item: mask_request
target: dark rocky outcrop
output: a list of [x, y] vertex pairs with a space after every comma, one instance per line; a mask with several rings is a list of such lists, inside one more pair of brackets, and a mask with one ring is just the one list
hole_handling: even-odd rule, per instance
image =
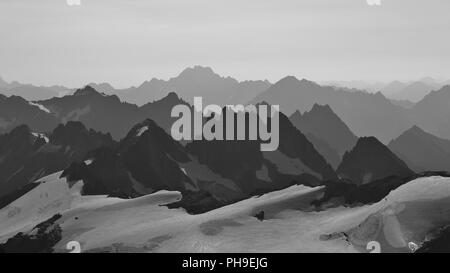
[[53, 248], [62, 238], [62, 231], [61, 227], [56, 223], [62, 216], [61, 214], [57, 214], [49, 219], [35, 226], [31, 231], [24, 233], [20, 232], [13, 237], [7, 240], [4, 244], [0, 244], [0, 253], [49, 253], [53, 252]]
[[8, 134], [0, 136], [0, 197], [7, 195], [14, 196], [14, 192], [18, 191], [30, 183], [45, 176], [62, 170], [66, 168], [73, 162], [82, 161], [88, 152], [101, 146], [114, 146], [115, 144], [110, 135], [96, 132], [92, 130], [87, 130], [81, 122], [68, 122], [67, 124], [58, 126], [54, 131], [47, 136], [44, 134], [33, 133], [25, 124], [14, 129]]
[[400, 159], [385, 146], [374, 137], [364, 137], [359, 139], [355, 147], [344, 155], [343, 160], [337, 170], [337, 172], [340, 178], [348, 179], [356, 184], [365, 184], [391, 176], [397, 176], [403, 178], [411, 176], [413, 173], [404, 162]]

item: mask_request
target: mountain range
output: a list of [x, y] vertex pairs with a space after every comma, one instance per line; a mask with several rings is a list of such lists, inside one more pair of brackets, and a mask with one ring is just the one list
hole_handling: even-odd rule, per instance
[[290, 76], [280, 80], [258, 96], [253, 101], [254, 103], [265, 101], [271, 104], [279, 104], [281, 111], [289, 115], [293, 114], [296, 110], [305, 111], [310, 111], [315, 104], [329, 105], [337, 115], [341, 118], [354, 134], [361, 136], [375, 136], [385, 143], [389, 141], [411, 126], [411, 124], [403, 108], [394, 105], [380, 93], [372, 94], [360, 91], [350, 92], [332, 87], [328, 86], [321, 86], [313, 82], [304, 79], [300, 80], [294, 77]]
[[357, 142], [354, 148], [350, 151], [344, 154], [343, 159], [336, 171], [340, 178], [348, 179], [354, 183], [361, 184], [366, 184], [391, 176], [397, 176], [401, 178], [405, 178], [413, 175], [415, 173], [410, 170], [408, 166], [383, 144], [374, 137], [361, 137]]
[[125, 102], [121, 102], [117, 96], [113, 95], [108, 95], [98, 92], [90, 86], [86, 86], [85, 88], [79, 89], [72, 94], [41, 101], [29, 102], [19, 97], [15, 96], [7, 97], [0, 95], [0, 132], [7, 132], [16, 126], [21, 124], [25, 124], [30, 127], [33, 131], [45, 133], [51, 131], [60, 123], [65, 123], [69, 121], [80, 121], [89, 128], [106, 133], [110, 133], [113, 137], [118, 140], [124, 137], [131, 128], [137, 123], [147, 118], [151, 117], [166, 130], [170, 133], [170, 127], [176, 119], [172, 118], [170, 114], [173, 106], [187, 103], [179, 99], [175, 93], [170, 93], [165, 97], [157, 101], [147, 103], [140, 107]]
[[441, 138], [450, 139], [450, 124], [449, 120], [450, 112], [448, 105], [450, 98], [450, 86], [447, 85], [436, 91], [432, 91], [416, 104], [408, 109], [395, 104], [379, 92], [375, 94], [358, 91], [350, 92], [346, 90], [328, 86], [322, 86], [306, 80], [299, 80], [291, 76], [283, 79], [273, 85], [267, 90], [256, 97], [253, 102], [265, 101], [271, 104], [279, 104], [282, 111], [290, 115], [297, 111], [309, 111], [316, 104], [329, 105], [356, 136], [374, 136], [386, 144], [411, 127], [416, 125]]
[[[392, 175], [403, 177], [413, 174], [410, 169], [415, 171], [444, 170], [443, 165], [431, 160], [429, 165], [420, 164], [405, 151], [405, 143], [413, 142], [418, 147], [417, 140], [404, 138], [415, 134], [408, 130], [415, 123], [433, 134], [437, 131], [446, 136], [446, 128], [450, 128], [443, 118], [449, 115], [443, 102], [449, 93], [448, 87], [432, 92], [411, 109], [404, 109], [393, 104], [380, 93], [372, 94], [355, 90], [349, 91], [321, 85], [305, 80], [298, 81], [295, 77], [287, 77], [272, 85], [266, 82], [267, 90], [259, 94], [253, 101], [261, 101], [280, 105], [282, 112], [290, 115], [289, 119], [282, 113], [280, 118], [280, 148], [274, 153], [261, 152], [256, 149], [258, 143], [225, 143], [204, 141], [169, 145], [182, 145], [177, 148], [184, 154], [185, 161], [175, 161], [179, 164], [193, 161], [197, 165], [201, 165], [216, 175], [232, 181], [238, 189], [229, 200], [235, 200], [259, 191], [268, 191], [289, 185], [294, 181], [317, 184], [321, 181], [338, 179], [334, 169], [341, 178], [350, 179], [353, 183], [364, 184]], [[145, 127], [141, 121], [151, 119], [153, 123], [147, 126], [162, 129], [167, 135], [175, 119], [170, 117], [172, 107], [179, 104], [190, 105], [175, 92], [159, 93], [162, 98], [139, 106], [120, 100], [119, 96], [112, 93], [124, 91], [112, 90], [109, 84], [94, 85], [104, 92], [100, 92], [91, 86], [87, 86], [68, 95], [30, 102], [18, 96], [0, 96], [1, 109], [0, 113], [1, 131], [15, 133], [21, 128], [24, 135], [48, 136], [53, 145], [55, 130], [71, 121], [81, 122], [86, 130], [112, 135], [108, 145], [98, 144], [99, 154], [107, 153], [118, 160], [115, 164], [124, 164], [124, 147], [130, 147], [130, 135], [136, 135], [136, 126]], [[229, 78], [220, 77], [209, 68], [195, 67], [184, 70], [178, 77], [162, 83], [166, 86], [187, 86], [185, 96], [195, 88], [219, 85], [221, 90], [242, 84]], [[133, 188], [133, 181], [142, 182], [134, 177], [128, 180], [127, 189], [102, 189], [106, 193], [124, 196], [134, 196], [160, 188], [185, 191], [192, 190], [179, 172], [174, 169], [167, 173], [177, 175], [176, 184], [162, 185], [154, 181], [155, 185], [138, 186], [141, 192]], [[29, 141], [30, 136], [17, 139], [29, 139], [23, 144], [32, 153], [42, 145], [42, 140]], [[33, 175], [22, 181], [29, 181], [55, 170], [56, 166], [40, 173], [32, 168]], [[377, 138], [384, 142], [396, 138], [388, 147], [398, 156], [394, 156]], [[196, 186], [209, 196], [219, 195], [215, 191]], [[262, 181], [275, 180], [281, 184], [267, 187]], [[439, 140], [429, 133], [430, 142], [442, 144], [446, 139]], [[428, 120], [442, 120], [445, 126], [436, 127]], [[72, 158], [61, 160], [64, 164], [81, 160], [79, 155], [76, 160]], [[167, 138], [161, 133], [153, 145]], [[97, 149], [85, 149], [77, 154], [85, 154]], [[443, 154], [434, 153], [435, 158], [445, 158]], [[373, 156], [369, 158], [366, 151], [372, 151]], [[367, 135], [377, 137], [372, 138], [356, 137]], [[120, 141], [116, 147], [113, 140]], [[5, 142], [9, 133], [3, 136]], [[247, 165], [249, 160], [255, 165]], [[167, 181], [163, 176], [159, 181]], [[8, 178], [12, 173], [6, 172]], [[250, 157], [246, 160], [235, 160]], [[146, 176], [154, 177], [155, 173]], [[169, 163], [173, 158], [166, 159]], [[155, 165], [155, 170], [161, 169]], [[141, 157], [132, 153], [134, 157]]]
[[[409, 94], [417, 93], [413, 89], [424, 85], [433, 86], [425, 97], [416, 103], [410, 102], [401, 96], [392, 99], [390, 94], [387, 99], [382, 93], [371, 93], [356, 89], [341, 88], [330, 86], [322, 86], [306, 80], [298, 80], [294, 77], [286, 77], [272, 85], [267, 81], [238, 81], [230, 77], [223, 77], [214, 72], [210, 67], [195, 66], [184, 70], [177, 76], [168, 80], [153, 79], [144, 83], [138, 87], [133, 87], [125, 89], [116, 89], [107, 83], [89, 85], [110, 101], [104, 105], [121, 105], [120, 109], [124, 109], [125, 116], [138, 115], [126, 113], [140, 110], [127, 110], [162, 100], [174, 91], [181, 100], [187, 103], [191, 103], [194, 96], [198, 95], [203, 96], [205, 104], [213, 103], [222, 104], [244, 104], [249, 102], [256, 103], [264, 101], [273, 104], [280, 104], [282, 112], [290, 116], [296, 111], [307, 112], [316, 104], [329, 105], [338, 116], [350, 129], [356, 136], [375, 136], [384, 143], [388, 143], [413, 125], [417, 125], [435, 135], [442, 138], [450, 139], [450, 125], [448, 121], [448, 108], [444, 103], [449, 92], [448, 87], [439, 88], [444, 84], [428, 77], [416, 82], [392, 82], [390, 86], [400, 88], [397, 92], [410, 86], [413, 91], [403, 91]], [[53, 129], [59, 123], [70, 119], [75, 120], [86, 113], [89, 107], [86, 101], [74, 99], [74, 91], [68, 88], [55, 86], [44, 88], [50, 92], [45, 95], [34, 96], [35, 91], [24, 89], [22, 97], [27, 99], [26, 104], [53, 105], [54, 114], [44, 107], [39, 108], [45, 113], [39, 113], [46, 120], [39, 123], [29, 121], [36, 116], [28, 117], [18, 114], [9, 118], [7, 114], [0, 114], [0, 132], [5, 132], [23, 123], [38, 131]], [[112, 133], [115, 138], [123, 137], [133, 124], [143, 120], [141, 116], [125, 125], [124, 129], [115, 129]], [[14, 82], [10, 84], [3, 81], [2, 86], [26, 86]], [[93, 121], [98, 130], [104, 130], [101, 125]], [[58, 92], [66, 96], [58, 98], [53, 98]], [[2, 100], [11, 99], [6, 96], [1, 96]], [[93, 102], [99, 102], [97, 97]], [[108, 111], [104, 109], [95, 111]], [[65, 92], [59, 92], [61, 88]], [[64, 105], [65, 109], [59, 109]], [[105, 124], [104, 127], [112, 127]], [[4, 88], [0, 90], [9, 90]]]
[[[247, 198], [255, 194], [269, 192], [296, 184], [315, 186], [322, 185], [328, 181], [339, 181], [338, 176], [358, 185], [365, 184], [390, 176], [405, 177], [412, 174], [408, 167], [375, 138], [357, 138], [329, 106], [314, 105], [311, 111], [302, 114], [298, 112], [289, 118], [280, 112], [280, 144], [278, 150], [273, 152], [261, 152], [259, 141], [196, 141], [188, 143], [179, 143], [173, 140], [168, 133], [171, 122], [169, 118], [170, 109], [177, 103], [185, 103], [173, 92], [161, 100], [140, 107], [122, 102], [114, 95], [105, 95], [88, 86], [68, 96], [37, 102], [31, 106], [65, 122], [48, 134], [34, 133], [26, 126], [20, 126], [0, 138], [0, 144], [13, 150], [5, 150], [4, 155], [17, 154], [25, 156], [15, 160], [4, 161], [14, 163], [4, 177], [20, 174], [25, 178], [19, 183], [5, 183], [13, 186], [5, 193], [23, 192], [23, 186], [53, 171], [66, 169], [62, 175], [70, 181], [84, 180], [83, 194], [94, 195], [103, 194], [125, 198], [133, 198], [160, 190], [175, 190], [183, 193], [184, 199], [172, 206], [180, 206], [192, 212], [197, 213]], [[102, 119], [106, 119], [110, 114], [116, 123], [102, 124]], [[19, 165], [26, 159], [30, 162], [28, 167], [22, 170]], [[20, 143], [11, 145], [7, 139], [23, 139]], [[116, 130], [120, 128], [125, 131], [124, 123], [132, 127], [125, 133]], [[130, 125], [140, 118], [145, 121]], [[120, 142], [112, 140], [115, 133]], [[51, 159], [39, 157], [43, 153]], [[23, 137], [15, 137], [20, 131]], [[157, 122], [147, 118], [154, 117]], [[335, 158], [329, 158], [334, 152]], [[108, 109], [119, 109], [114, 112]], [[94, 130], [107, 133], [98, 133]]]
[[310, 134], [326, 142], [327, 143], [341, 156], [355, 145], [358, 138], [351, 131], [348, 127], [333, 111], [330, 106], [314, 104], [311, 110], [302, 114], [297, 110], [290, 118], [291, 122], [301, 131], [305, 133]]
[[411, 109], [408, 112], [411, 120], [413, 120], [414, 124], [438, 137], [446, 139], [450, 139], [450, 118], [449, 120], [450, 112], [449, 102], [450, 100], [450, 85], [446, 85], [440, 89], [430, 93], [426, 96]]
[[387, 98], [398, 101], [408, 101], [413, 104], [419, 101], [433, 90], [437, 90], [446, 85], [450, 84], [450, 80], [444, 81], [434, 79], [430, 77], [425, 77], [416, 81], [408, 81], [404, 82], [400, 81], [385, 82], [351, 81], [327, 81], [323, 84], [353, 89], [366, 90], [371, 93], [382, 92]]
[[52, 130], [58, 125], [58, 119], [54, 116], [46, 109], [39, 105], [28, 101], [18, 96], [13, 96], [7, 97], [0, 94], [0, 133], [8, 132], [20, 125], [26, 125], [38, 132], [47, 132]]
[[9, 83], [4, 80], [0, 77], [0, 94], [8, 96], [14, 95], [16, 96], [20, 96], [25, 99], [31, 101], [47, 99], [53, 97], [62, 95], [71, 92], [69, 88], [62, 86], [54, 85], [56, 86], [37, 86], [30, 84], [23, 84], [16, 81]]
[[385, 95], [391, 99], [398, 100], [410, 101], [414, 103], [416, 103], [423, 99], [423, 98], [433, 90], [435, 90], [435, 86], [432, 86], [420, 81], [416, 82], [414, 82], [403, 87], [399, 90], [395, 92], [390, 94]]
[[406, 131], [397, 138], [391, 141], [388, 146], [390, 150], [394, 152], [397, 156], [407, 163], [415, 172], [431, 171], [450, 171], [450, 141], [448, 140], [439, 138], [431, 134], [426, 132], [417, 126], [413, 126], [412, 128]]
[[163, 80], [155, 78], [145, 82], [138, 86], [124, 89], [115, 89], [107, 83], [98, 84], [92, 84], [93, 87], [107, 94], [115, 94], [122, 100], [131, 103], [139, 105], [161, 99], [171, 92], [175, 92], [184, 100], [192, 104], [194, 96], [201, 97], [206, 104], [216, 104], [220, 105], [233, 104], [241, 104], [249, 101], [258, 94], [268, 88], [271, 84], [267, 80], [247, 81], [239, 81], [231, 77], [223, 77], [214, 72], [210, 67], [195, 66], [184, 69], [179, 75], [168, 80]]
[[67, 124], [58, 126], [48, 135], [32, 132], [28, 126], [22, 125], [15, 128], [9, 133], [0, 136], [0, 198], [19, 190], [28, 184], [42, 177], [66, 168], [73, 162], [78, 160], [82, 160], [89, 150], [102, 146], [113, 146], [114, 142], [109, 134], [102, 134], [85, 128], [83, 124], [79, 122], [68, 122]]
[[[229, 236], [228, 230], [234, 230], [252, 244], [260, 242], [240, 228], [251, 224], [252, 234], [275, 237], [286, 230], [297, 237], [305, 236], [317, 246], [342, 244], [346, 248], [365, 249], [364, 242], [376, 239], [367, 231], [378, 230], [386, 249], [407, 251], [406, 244], [392, 245], [393, 236], [396, 242], [410, 241], [408, 233], [403, 234], [400, 227], [408, 226], [421, 241], [434, 228], [442, 226], [447, 220], [441, 210], [448, 197], [448, 164], [450, 157], [450, 140], [443, 138], [449, 128], [448, 117], [449, 86], [433, 92], [409, 109], [394, 104], [382, 94], [319, 85], [310, 81], [287, 77], [261, 91], [250, 101], [280, 105], [279, 122], [279, 145], [276, 151], [261, 151], [259, 140], [218, 140], [174, 141], [169, 132], [175, 119], [171, 117], [171, 109], [178, 104], [190, 105], [188, 99], [196, 86], [220, 85], [216, 90], [230, 90], [219, 99], [234, 101], [232, 95], [243, 83], [211, 74], [212, 70], [196, 67], [182, 73], [177, 79], [160, 82], [161, 86], [189, 85], [183, 96], [164, 89], [150, 102], [143, 96], [139, 105], [126, 102], [107, 84], [92, 84], [61, 97], [30, 101], [17, 96], [0, 96], [0, 252], [50, 252], [63, 249], [71, 229], [79, 230], [87, 241], [82, 241], [83, 248], [96, 252], [111, 251], [156, 250], [166, 241], [180, 250], [178, 241], [171, 242], [173, 234], [182, 234], [180, 227], [201, 238], [208, 238], [209, 244], [201, 241], [209, 249]], [[133, 237], [132, 241], [146, 242], [144, 246], [123, 246], [117, 242]], [[410, 216], [416, 215], [415, 207], [424, 212], [417, 226]], [[114, 238], [107, 237], [114, 230]], [[250, 129], [246, 123], [246, 136]]]
[[84, 180], [85, 184], [83, 190], [83, 194], [104, 194], [125, 198], [136, 197], [160, 190], [175, 190], [183, 193], [184, 198], [180, 205], [189, 210], [197, 213], [246, 198], [252, 195], [284, 188], [297, 183], [311, 185], [320, 185], [323, 180], [337, 178], [334, 171], [301, 132], [294, 127], [283, 114], [280, 121], [280, 140], [282, 144], [278, 152], [261, 152], [259, 143], [255, 141], [194, 141], [184, 146], [177, 142], [153, 121], [148, 119], [132, 128], [124, 139], [115, 147], [101, 147], [92, 151], [85, 157], [85, 161], [75, 162], [62, 174], [70, 181]]

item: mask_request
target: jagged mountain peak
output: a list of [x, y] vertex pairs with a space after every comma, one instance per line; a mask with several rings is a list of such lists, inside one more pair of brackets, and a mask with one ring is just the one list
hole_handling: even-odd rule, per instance
[[28, 104], [28, 101], [22, 97], [21, 96], [13, 95], [8, 96], [1, 94], [0, 93], [0, 97], [2, 100], [6, 100], [13, 103], [24, 103]]
[[91, 83], [87, 85], [89, 86], [100, 92], [105, 93], [110, 93], [115, 91], [115, 89], [110, 83], [105, 82], [101, 83]]
[[51, 138], [52, 143], [59, 144], [69, 137], [72, 138], [79, 136], [80, 134], [84, 134], [88, 132], [86, 128], [83, 123], [76, 121], [69, 121], [65, 124], [60, 124], [54, 129], [52, 133]]
[[449, 92], [450, 92], [450, 84], [446, 84], [448, 85], [443, 86], [441, 89], [446, 91]]
[[396, 176], [404, 178], [413, 174], [413, 173], [406, 164], [393, 153], [390, 149], [380, 142], [377, 138], [371, 136], [369, 137], [363, 137], [359, 138], [354, 148], [350, 151], [345, 153], [342, 161], [337, 170], [337, 173], [343, 178], [350, 179], [353, 183], [360, 184], [364, 184], [390, 176]]
[[364, 137], [360, 137], [357, 142], [357, 146], [368, 145], [374, 145], [383, 146], [383, 145], [376, 137], [372, 136], [368, 136]]
[[159, 79], [154, 77], [149, 80], [144, 81], [141, 85], [140, 85], [135, 89], [141, 89], [145, 90], [146, 89], [150, 89], [153, 87], [158, 87], [158, 88], [166, 83], [166, 81], [162, 79]]
[[307, 79], [304, 78], [300, 80], [300, 83], [303, 85], [318, 86], [319, 86], [318, 84], [313, 81], [311, 81]]
[[222, 79], [232, 80], [236, 82], [237, 83], [238, 82], [234, 79], [230, 77], [223, 77], [218, 74], [210, 67], [209, 67], [197, 65], [195, 66], [186, 68], [180, 73], [176, 79], [185, 79], [183, 80], [193, 79], [199, 81], [219, 80]]
[[334, 116], [336, 116], [336, 115], [329, 105], [327, 104], [322, 105], [320, 104], [315, 103], [312, 108], [308, 113], [321, 113], [330, 114]]
[[203, 66], [195, 66], [186, 68], [179, 74], [167, 80], [163, 80], [154, 78], [143, 83], [139, 87], [127, 89], [120, 95], [123, 100], [136, 104], [140, 106], [150, 101], [154, 101], [162, 98], [170, 92], [176, 92], [180, 98], [188, 102], [192, 102], [194, 97], [202, 96], [205, 103], [213, 103], [222, 105], [229, 104], [247, 103], [258, 94], [266, 90], [271, 85], [266, 81], [245, 81], [241, 82], [229, 76], [225, 77], [218, 74], [212, 68]]
[[394, 139], [389, 143], [388, 147], [402, 159], [412, 168], [417, 172], [430, 171], [450, 171], [450, 142], [449, 140], [437, 137], [429, 133], [418, 126], [414, 126], [407, 130], [398, 137]]
[[65, 128], [69, 130], [86, 131], [87, 131], [86, 126], [85, 128], [84, 124], [78, 121], [69, 121], [65, 124], [61, 124], [56, 128]]
[[146, 126], [153, 129], [157, 129], [158, 128], [162, 130], [162, 128], [160, 128], [156, 122], [149, 118], [147, 119], [146, 119], [142, 122], [134, 126], [133, 128], [138, 128], [144, 126]]
[[167, 102], [169, 103], [174, 102], [178, 102], [182, 100], [178, 95], [177, 93], [173, 92], [169, 92], [166, 96], [156, 102]]
[[421, 134], [426, 133], [423, 129], [416, 125], [415, 125], [410, 128], [411, 129], [406, 130], [403, 134]]
[[298, 111], [290, 117], [291, 122], [301, 131], [306, 134], [310, 133], [316, 137], [323, 140], [327, 143], [342, 156], [347, 151], [353, 147], [357, 140], [357, 138], [349, 128], [332, 109], [329, 105], [322, 105], [315, 103], [311, 110], [302, 114]]
[[295, 120], [302, 117], [302, 115], [300, 111], [298, 110], [297, 110], [290, 116], [290, 120]]
[[305, 79], [304, 78], [300, 80], [294, 76], [289, 75], [281, 79], [272, 86], [273, 90], [278, 88], [290, 90], [293, 89], [312, 89], [320, 87], [320, 85], [312, 81]]
[[77, 89], [74, 93], [73, 95], [76, 96], [82, 96], [97, 95], [101, 95], [98, 91], [91, 86], [89, 85], [87, 85], [83, 88]]
[[299, 80], [294, 76], [289, 75], [281, 79], [277, 82], [273, 85], [275, 86], [282, 85], [290, 86], [292, 85], [296, 85], [300, 84], [300, 80]]
[[87, 129], [84, 124], [78, 121], [69, 121], [65, 124], [60, 124], [55, 128], [50, 136], [50, 143], [56, 145], [60, 145], [74, 147], [78, 150], [88, 150], [93, 147], [97, 147], [100, 145], [112, 145], [114, 141], [112, 139], [110, 133], [102, 134], [104, 133], [97, 132], [92, 129]]
[[145, 109], [145, 108], [154, 107], [158, 105], [160, 107], [167, 107], [171, 109], [174, 105], [181, 104], [187, 104], [177, 93], [172, 91], [173, 92], [170, 92], [165, 96], [160, 99], [149, 102], [141, 106]]
[[414, 119], [414, 123], [427, 131], [440, 138], [450, 139], [450, 122], [448, 118], [450, 114], [450, 109], [449, 105], [450, 97], [450, 86], [446, 85], [440, 89], [429, 93], [421, 100], [415, 104], [411, 111], [411, 115]]
[[199, 65], [195, 65], [192, 67], [188, 67], [183, 70], [180, 74], [180, 75], [185, 74], [192, 73], [209, 74], [216, 74], [211, 67], [203, 66]]
[[149, 147], [152, 149], [161, 149], [166, 151], [181, 150], [181, 145], [177, 142], [162, 128], [154, 121], [151, 119], [145, 119], [145, 120], [137, 124], [131, 129], [127, 135], [121, 142], [121, 150], [127, 150], [131, 146], [136, 145], [136, 143], [141, 143], [142, 147]]
[[424, 101], [434, 98], [440, 98], [444, 97], [446, 98], [450, 97], [450, 85], [446, 85], [441, 88], [441, 89], [434, 91], [432, 91], [423, 98], [418, 104], [419, 104]]
[[145, 119], [145, 120], [135, 125], [130, 131], [125, 139], [129, 138], [133, 138], [142, 136], [144, 132], [158, 130], [165, 131], [157, 125], [152, 119]]
[[380, 91], [379, 91], [375, 93], [374, 96], [375, 97], [379, 99], [386, 100], [387, 100], [387, 99], [384, 94]]

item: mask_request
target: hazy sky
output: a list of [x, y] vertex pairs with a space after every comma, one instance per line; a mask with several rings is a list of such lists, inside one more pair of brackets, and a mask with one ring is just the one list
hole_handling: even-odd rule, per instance
[[90, 82], [109, 82], [118, 87], [138, 85], [145, 80], [156, 77], [165, 79], [177, 75], [185, 67], [198, 64], [212, 67], [219, 74], [240, 79], [268, 79], [274, 82], [287, 74], [314, 80], [338, 80], [361, 79], [369, 80], [416, 79], [427, 76], [450, 78], [450, 0], [382, 0], [382, 6], [369, 6], [365, 0], [82, 0], [81, 6], [69, 6], [66, 2], [78, 0], [0, 0], [0, 74], [4, 79], [39, 84], [62, 84], [74, 87]]

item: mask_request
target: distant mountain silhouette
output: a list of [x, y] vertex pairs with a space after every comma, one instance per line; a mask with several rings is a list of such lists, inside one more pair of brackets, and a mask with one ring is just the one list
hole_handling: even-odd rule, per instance
[[41, 106], [37, 104], [31, 103], [20, 97], [14, 96], [7, 97], [0, 94], [0, 134], [7, 132], [20, 125], [24, 124], [29, 126], [33, 131], [40, 132], [46, 132], [50, 131], [56, 127], [59, 120], [49, 113]]
[[30, 84], [23, 84], [16, 81], [9, 83], [4, 80], [0, 77], [0, 94], [8, 96], [19, 96], [27, 100], [31, 101], [47, 99], [57, 96], [63, 93], [66, 93], [70, 91], [70, 89], [62, 86], [49, 86], [51, 87], [43, 86], [37, 86]]
[[415, 126], [405, 132], [397, 138], [389, 143], [388, 147], [392, 151], [400, 158], [404, 161], [416, 172], [431, 171], [450, 171], [450, 140], [442, 139], [426, 132], [417, 126]]
[[21, 86], [10, 88], [6, 90], [1, 92], [2, 93], [6, 95], [11, 95], [20, 96], [30, 101], [39, 100], [51, 98], [59, 95], [59, 93], [55, 92], [52, 90], [48, 88], [38, 87], [31, 85], [21, 85]]
[[440, 138], [450, 139], [450, 109], [449, 105], [450, 97], [450, 84], [437, 91], [433, 91], [426, 96], [413, 107], [410, 111], [410, 116], [416, 125], [425, 130]]
[[352, 90], [364, 90], [368, 92], [377, 92], [383, 89], [386, 85], [385, 83], [379, 81], [375, 82], [371, 82], [360, 80], [354, 80], [352, 81], [327, 81], [321, 82], [322, 85], [326, 85], [333, 86], [341, 88], [346, 88]]
[[434, 89], [438, 89], [445, 85], [446, 85], [446, 81], [438, 80], [435, 79], [431, 77], [427, 76], [420, 79], [419, 82], [421, 82], [427, 85], [432, 87]]
[[341, 156], [355, 145], [358, 138], [354, 135], [348, 127], [333, 111], [328, 105], [322, 105], [315, 104], [310, 111], [306, 112], [302, 115], [298, 110], [290, 117], [291, 122], [301, 131], [304, 133], [309, 133], [327, 142], [331, 148], [337, 151], [340, 156]]
[[333, 110], [356, 135], [362, 136], [373, 135], [385, 142], [389, 141], [393, 138], [397, 136], [412, 125], [407, 117], [404, 109], [398, 106], [394, 105], [380, 93], [375, 94], [371, 94], [364, 92], [350, 92], [332, 87], [323, 87], [313, 82], [305, 80], [300, 81], [294, 77], [290, 76], [279, 81], [273, 85], [266, 91], [256, 97], [253, 102], [258, 102], [265, 101], [271, 104], [279, 104], [281, 111], [289, 115], [298, 110], [304, 111], [308, 111], [316, 104], [329, 105]]
[[418, 81], [419, 82], [414, 82], [406, 86], [400, 90], [396, 92], [389, 95], [388, 96], [389, 98], [397, 100], [406, 100], [415, 103], [421, 100], [422, 99], [434, 89], [434, 87], [426, 84], [422, 82]]
[[124, 137], [135, 124], [148, 118], [152, 118], [168, 132], [174, 120], [170, 115], [173, 106], [186, 103], [178, 98], [175, 93], [170, 93], [165, 97], [160, 100], [148, 103], [140, 107], [129, 103], [121, 102], [116, 95], [108, 95], [99, 92], [90, 86], [86, 86], [85, 88], [79, 89], [73, 94], [59, 98], [54, 98], [38, 102], [44, 106], [57, 118], [58, 122], [64, 123], [68, 121], [80, 121], [88, 127], [102, 132], [109, 133], [118, 140]]
[[403, 82], [397, 81], [393, 81], [384, 86], [381, 91], [384, 95], [389, 97], [390, 96], [399, 92], [403, 89], [407, 87], [408, 84]]
[[389, 99], [389, 101], [393, 104], [401, 107], [405, 109], [410, 109], [414, 107], [415, 103], [412, 102], [407, 100], [401, 100]]
[[32, 132], [28, 126], [24, 125], [17, 127], [7, 134], [0, 136], [0, 173], [0, 197], [20, 189], [26, 185], [42, 177], [63, 169], [69, 166], [71, 162], [83, 159], [87, 152], [100, 146], [105, 145], [110, 146], [114, 144], [110, 135], [98, 133], [92, 130], [87, 130], [84, 125], [78, 122], [70, 122], [65, 125], [59, 125], [51, 134], [47, 135]]
[[98, 92], [90, 86], [86, 86], [85, 88], [79, 89], [72, 95], [65, 96], [60, 98], [54, 98], [47, 100], [37, 102], [43, 105], [57, 118], [60, 123], [64, 123], [68, 121], [80, 121], [86, 126], [102, 132], [109, 133], [116, 139], [123, 137], [130, 128], [134, 124], [138, 121], [138, 106], [121, 102], [118, 97], [114, 95], [108, 96]]
[[402, 178], [411, 176], [413, 173], [404, 162], [400, 159], [384, 145], [374, 137], [361, 137], [358, 141], [355, 147], [344, 155], [343, 160], [337, 170], [337, 173], [341, 178], [348, 179], [357, 184], [364, 184], [390, 176], [396, 176]]
[[429, 77], [425, 77], [415, 81], [400, 82], [402, 81], [383, 82], [379, 81], [376, 82], [360, 80], [352, 81], [327, 81], [322, 83], [338, 87], [344, 87], [350, 90], [358, 89], [361, 90], [366, 90], [371, 93], [376, 92], [380, 92], [390, 99], [401, 100], [409, 100], [416, 102], [422, 98], [432, 90], [440, 89], [443, 86], [450, 83], [450, 81], [440, 81]]
[[116, 90], [111, 84], [107, 83], [91, 83], [87, 85], [90, 86], [96, 90], [102, 93], [109, 94], [113, 94], [117, 91]]
[[176, 77], [166, 80], [154, 79], [144, 82], [141, 86], [117, 91], [115, 92], [122, 100], [139, 105], [152, 101], [161, 99], [171, 92], [175, 92], [187, 102], [192, 103], [195, 96], [202, 96], [204, 104], [210, 104], [212, 103], [221, 105], [230, 104], [244, 104], [259, 93], [267, 89], [271, 84], [267, 81], [246, 81], [240, 82], [230, 77], [222, 77], [217, 74], [209, 67], [196, 66], [184, 70]]

